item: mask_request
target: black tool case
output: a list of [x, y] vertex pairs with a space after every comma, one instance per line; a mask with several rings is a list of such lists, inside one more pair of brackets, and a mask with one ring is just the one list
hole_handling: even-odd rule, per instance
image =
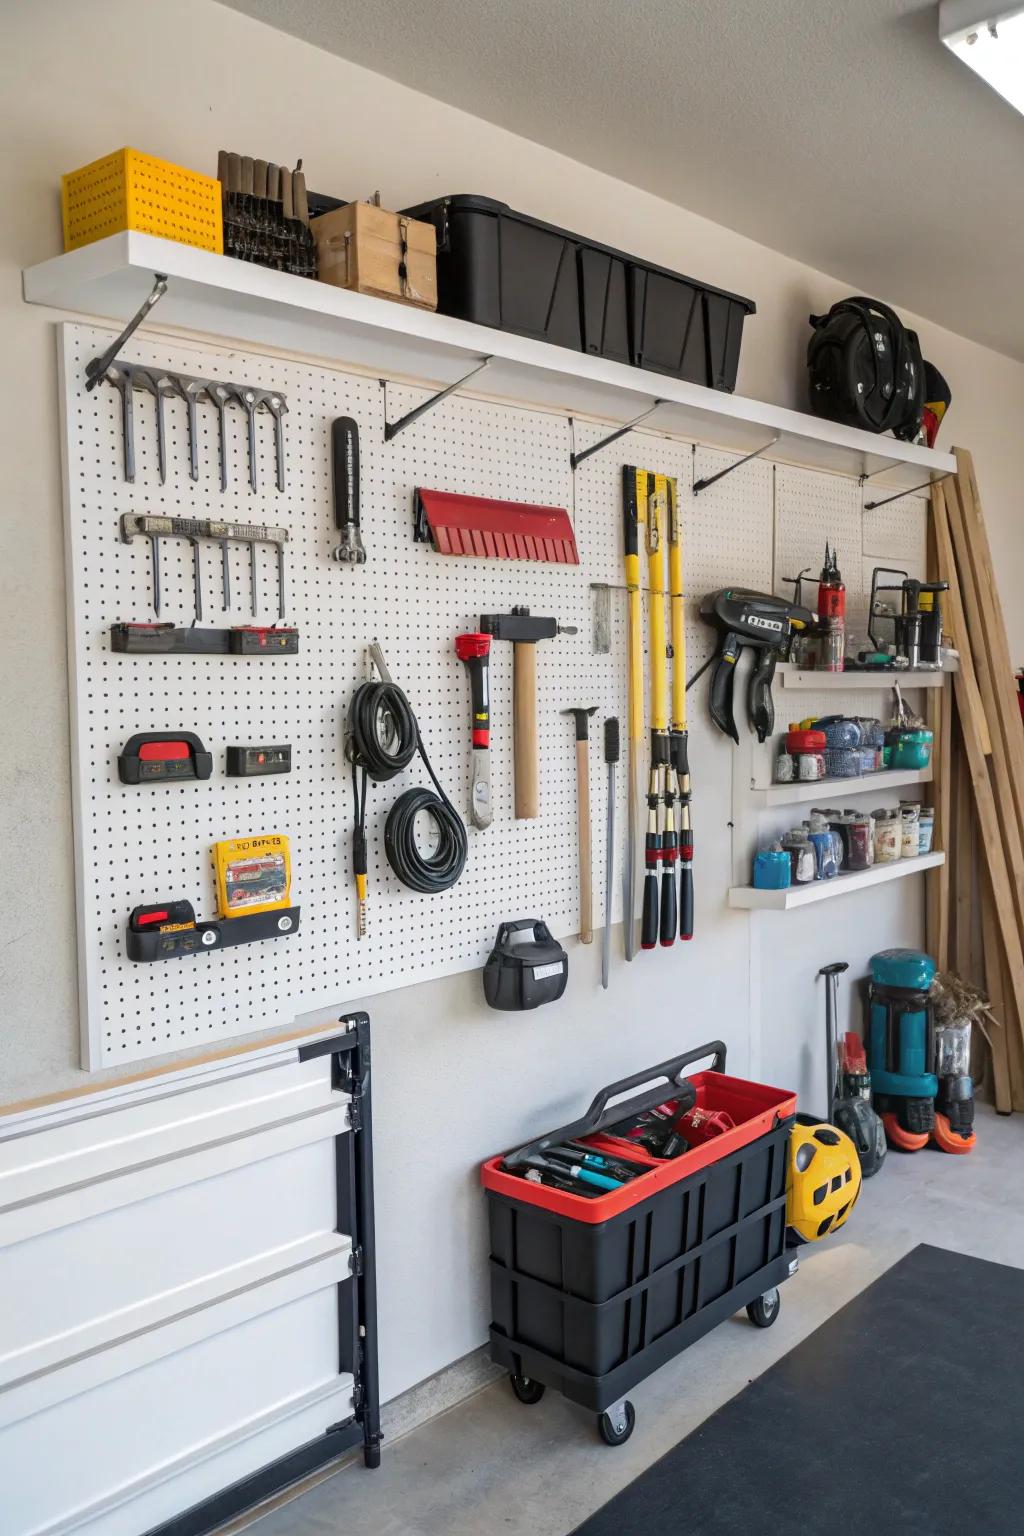
[[[607, 1108], [609, 1097], [661, 1077], [678, 1086], [683, 1066], [714, 1052], [717, 1070], [694, 1074], [697, 1102], [705, 1108], [729, 1108], [737, 1130], [697, 1148], [598, 1201], [526, 1184], [522, 1200], [497, 1191], [513, 1188], [513, 1176], [502, 1171], [500, 1158], [484, 1165], [491, 1240], [491, 1358], [510, 1373], [515, 1394], [524, 1402], [538, 1401], [547, 1385], [598, 1415], [601, 1434], [611, 1444], [621, 1443], [632, 1430], [635, 1415], [623, 1396], [638, 1383], [742, 1307], [758, 1326], [768, 1326], [778, 1314], [777, 1288], [797, 1267], [785, 1241], [786, 1154], [796, 1097], [724, 1075], [725, 1046], [716, 1042], [603, 1089], [585, 1118], [540, 1139], [548, 1146], [590, 1135], [601, 1149], [611, 1151], [605, 1130], [652, 1103], [652, 1093]], [[635, 1201], [603, 1221], [595, 1219], [605, 1199], [615, 1208], [635, 1193]], [[639, 1198], [647, 1178], [661, 1186], [646, 1198]], [[577, 1205], [586, 1219], [565, 1214]], [[662, 1099], [675, 1091], [660, 1087]]]
[[412, 218], [433, 222], [437, 235], [438, 310], [443, 313], [730, 392], [735, 388], [744, 318], [757, 310], [754, 301], [710, 286], [515, 211], [500, 202], [473, 194], [437, 199], [403, 211]]

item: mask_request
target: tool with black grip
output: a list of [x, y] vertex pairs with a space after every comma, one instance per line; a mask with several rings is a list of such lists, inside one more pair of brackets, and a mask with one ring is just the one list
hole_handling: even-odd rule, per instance
[[366, 554], [360, 532], [360, 483], [358, 426], [351, 417], [338, 417], [331, 424], [332, 477], [335, 523], [342, 538], [333, 551], [333, 559], [339, 562], [356, 565], [366, 563]]
[[184, 731], [169, 732], [148, 732], [132, 735], [118, 756], [119, 779], [123, 784], [136, 785], [192, 779], [208, 779], [212, 773], [212, 757], [196, 734]]
[[748, 716], [759, 742], [763, 743], [774, 728], [774, 707], [771, 689], [777, 661], [789, 642], [793, 631], [816, 623], [816, 614], [777, 596], [739, 588], [728, 588], [712, 592], [700, 604], [700, 616], [719, 630], [721, 639], [711, 681], [710, 712], [714, 723], [738, 744], [739, 738], [733, 711], [733, 689], [736, 664], [744, 647], [755, 650], [755, 664], [748, 685]]
[[560, 713], [573, 716], [575, 724], [575, 757], [576, 765], [578, 849], [580, 884], [580, 942], [587, 944], [592, 943], [592, 854], [589, 779], [589, 720], [596, 710], [596, 706], [567, 708]]
[[602, 988], [607, 989], [609, 983], [612, 897], [614, 870], [614, 846], [616, 779], [616, 769], [619, 758], [620, 747], [618, 718], [612, 717], [604, 721], [604, 759], [607, 769], [606, 853], [605, 858], [605, 920], [602, 938]]
[[491, 636], [481, 633], [469, 632], [457, 636], [454, 643], [457, 656], [465, 665], [470, 678], [472, 715], [471, 720], [472, 759], [470, 820], [475, 827], [485, 830], [492, 822], [492, 803], [490, 775], [489, 657]]
[[576, 634], [574, 626], [560, 626], [557, 619], [532, 616], [528, 607], [517, 606], [508, 614], [485, 614], [481, 616], [480, 631], [498, 640], [511, 641], [514, 647], [513, 712], [515, 779], [515, 819], [533, 819], [539, 816], [539, 760], [537, 724], [536, 677], [536, 642], [563, 634]]

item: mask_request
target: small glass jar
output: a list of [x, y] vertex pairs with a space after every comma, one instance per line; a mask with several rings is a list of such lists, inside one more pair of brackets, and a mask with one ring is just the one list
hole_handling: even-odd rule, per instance
[[932, 1069], [938, 1077], [958, 1077], [970, 1075], [971, 1020], [966, 1018], [936, 1024], [934, 1032], [934, 1061]]
[[901, 838], [901, 858], [906, 859], [919, 857], [919, 807], [915, 805], [904, 804], [900, 812]]
[[874, 813], [874, 860], [876, 864], [887, 864], [899, 861], [902, 849], [902, 821], [897, 811], [881, 808]]
[[774, 781], [779, 784], [786, 784], [793, 783], [796, 777], [796, 761], [793, 755], [788, 752], [783, 748], [775, 759]]
[[813, 814], [808, 827], [807, 835], [815, 850], [816, 862], [816, 879], [828, 879], [837, 877], [842, 848], [839, 836], [829, 826], [824, 817], [819, 814]]
[[873, 829], [873, 819], [869, 814], [852, 813], [847, 824], [849, 849], [848, 860], [848, 869], [852, 872], [865, 870], [873, 866], [874, 860]]
[[930, 807], [922, 807], [918, 822], [918, 851], [920, 855], [929, 854], [932, 850], [934, 827], [934, 810]]
[[816, 879], [816, 855], [814, 847], [802, 828], [794, 828], [783, 837], [781, 845], [790, 856], [792, 884], [810, 884]]

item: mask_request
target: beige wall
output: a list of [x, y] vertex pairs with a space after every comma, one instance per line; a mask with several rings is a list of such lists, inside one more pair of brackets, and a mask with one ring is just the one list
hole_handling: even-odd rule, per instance
[[[212, 173], [218, 147], [257, 150], [282, 163], [304, 156], [311, 186], [351, 198], [379, 189], [395, 207], [450, 192], [486, 192], [524, 210], [754, 297], [760, 313], [748, 325], [738, 388], [746, 394], [802, 407], [807, 313], [827, 306], [845, 290], [828, 277], [669, 204], [289, 38], [206, 0], [3, 0], [0, 101], [5, 154], [0, 164], [0, 331], [3, 342], [0, 409], [3, 477], [0, 609], [4, 622], [3, 719], [6, 732], [0, 839], [5, 865], [0, 953], [0, 1102], [81, 1083], [78, 1063], [59, 454], [52, 314], [22, 304], [20, 268], [60, 250], [59, 175], [125, 143]], [[446, 1209], [450, 1282], [418, 1313], [390, 1262], [383, 1277], [389, 1337], [385, 1395], [479, 1343], [486, 1310], [484, 1271], [466, 1272], [465, 1254], [481, 1242], [473, 1157], [494, 1149], [493, 1021], [480, 1008], [475, 977], [464, 976], [373, 999], [379, 1098], [379, 1184], [389, 1217], [381, 1235]], [[974, 448], [1016, 656], [1024, 661], [1024, 619], [1012, 598], [1024, 581], [1017, 488], [1024, 472], [1024, 367], [924, 323], [924, 349], [950, 378], [956, 402], [943, 437]], [[580, 1092], [678, 1038], [682, 1007], [667, 975], [651, 975], [625, 1029], [602, 994], [584, 1019], [596, 1053], [578, 1082], [554, 1081], [530, 1104], [537, 1128], [574, 1108]], [[735, 999], [747, 996], [747, 918], [724, 912], [707, 890], [708, 918], [730, 957], [729, 991], [708, 1016], [683, 1018], [684, 1039], [727, 1031], [742, 1064], [757, 1052]], [[817, 1023], [817, 1004], [809, 993], [802, 1016], [789, 1012], [790, 976], [772, 973], [761, 1061], [764, 1075], [797, 1073]], [[435, 1141], [431, 1182], [409, 1183], [401, 1131], [412, 1113], [417, 1134]], [[445, 1113], [463, 1116], [463, 1142], [440, 1148], [434, 1115], [443, 1078]], [[504, 1080], [500, 1090], [509, 1115], [531, 1091], [524, 1081]], [[523, 1049], [543, 1052], [547, 1024], [522, 1028]], [[804, 987], [807, 955], [792, 955], [793, 976]], [[912, 903], [905, 936], [911, 940], [920, 915]], [[419, 1353], [402, 1334], [418, 1327], [421, 1347]], [[902, 240], [900, 228], [878, 231], [879, 240]], [[877, 947], [886, 933], [865, 932], [863, 944]]]

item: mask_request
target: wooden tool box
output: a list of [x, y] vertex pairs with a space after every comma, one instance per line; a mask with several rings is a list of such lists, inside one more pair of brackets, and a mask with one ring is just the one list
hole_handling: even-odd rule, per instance
[[320, 280], [337, 286], [433, 310], [437, 308], [436, 235], [433, 225], [387, 210], [375, 202], [353, 202], [327, 212], [311, 222], [317, 247]]

